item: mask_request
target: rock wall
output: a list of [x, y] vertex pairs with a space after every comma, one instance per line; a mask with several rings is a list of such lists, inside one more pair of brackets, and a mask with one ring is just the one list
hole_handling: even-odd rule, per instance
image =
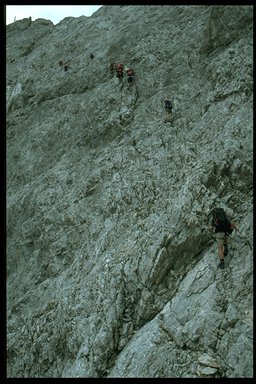
[[[7, 81], [6, 86], [7, 130], [7, 377], [39, 378], [190, 377], [239, 378], [253, 377], [253, 327], [252, 320], [253, 282], [252, 224], [253, 168], [253, 10], [252, 6], [104, 6], [90, 17], [66, 18], [56, 25], [45, 19], [23, 19], [7, 26]], [[207, 228], [209, 212], [214, 206], [222, 206], [237, 224], [240, 231], [231, 235], [225, 270], [218, 269], [217, 246]], [[129, 88], [126, 77], [120, 82], [109, 70], [109, 62], [123, 62], [125, 66], [132, 66], [136, 74], [135, 83]], [[173, 122], [165, 122], [164, 96], [169, 96], [173, 102]], [[59, 62], [63, 58], [70, 67], [65, 72]]]

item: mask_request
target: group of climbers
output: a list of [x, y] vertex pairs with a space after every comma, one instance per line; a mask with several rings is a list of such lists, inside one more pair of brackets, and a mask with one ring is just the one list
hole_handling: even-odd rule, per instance
[[[134, 70], [130, 67], [124, 67], [123, 63], [109, 63], [109, 68], [112, 76], [113, 76], [115, 72], [120, 82], [123, 80], [124, 75], [124, 71], [125, 71], [127, 78], [128, 85], [129, 87], [134, 83], [135, 79], [135, 74]], [[166, 96], [164, 102], [164, 106], [166, 114], [165, 113], [165, 118], [164, 122], [170, 122], [173, 120], [172, 109], [173, 108], [171, 100]], [[65, 73], [70, 67], [67, 62], [64, 61], [64, 59], [59, 59], [59, 65], [64, 69]], [[94, 57], [93, 53], [90, 53], [90, 58], [92, 61]]]
[[[173, 106], [172, 102], [168, 96], [165, 96], [164, 102], [165, 114], [165, 118], [164, 122], [171, 122], [173, 121], [173, 117], [172, 110]], [[122, 81], [124, 74], [124, 65], [121, 63], [111, 63], [110, 62], [109, 67], [111, 74], [111, 76], [113, 76], [115, 72], [120, 81]], [[135, 73], [133, 69], [129, 67], [126, 67], [125, 70], [127, 77], [128, 85], [131, 86], [135, 80]]]
[[[117, 77], [118, 77], [119, 81], [123, 81], [122, 80], [124, 76], [124, 65], [121, 63], [111, 63], [109, 64], [109, 68], [112, 76], [115, 72]], [[131, 86], [135, 80], [135, 73], [133, 69], [129, 67], [125, 67], [125, 72], [127, 76], [128, 85]]]
[[[64, 71], [67, 71], [70, 67], [68, 64], [68, 62], [65, 62], [64, 59], [60, 59], [59, 62], [59, 64], [62, 68], [63, 66]], [[90, 53], [90, 59], [93, 60], [95, 56], [94, 55], [93, 53]]]
[[[214, 230], [218, 248], [218, 256], [220, 262], [218, 266], [221, 268], [225, 268], [224, 258], [228, 253], [228, 237], [234, 229], [238, 230], [236, 225], [230, 221], [225, 212], [222, 208], [214, 208], [211, 212], [211, 220], [207, 229]], [[112, 77], [116, 72], [116, 75], [121, 82], [124, 76], [124, 69], [127, 76], [128, 85], [131, 86], [135, 80], [135, 74], [133, 69], [129, 67], [124, 67], [123, 63], [110, 63], [109, 67]], [[172, 107], [173, 108], [172, 100], [171, 102], [169, 95], [165, 95], [163, 100], [165, 112], [165, 118], [164, 123], [173, 121]], [[59, 62], [59, 65], [63, 67], [64, 71], [68, 71], [69, 65], [62, 58]], [[90, 57], [93, 61], [94, 55], [91, 52]]]
[[[109, 69], [112, 77], [116, 72], [116, 75], [121, 83], [122, 80], [124, 75], [124, 65], [121, 63], [116, 63], [113, 62], [109, 63]], [[165, 114], [165, 118], [164, 123], [171, 122], [173, 121], [173, 115], [172, 111], [173, 107], [172, 101], [171, 101], [169, 96], [165, 96], [164, 101]], [[135, 74], [134, 70], [130, 67], [125, 67], [125, 72], [127, 76], [128, 85], [130, 86], [134, 83], [135, 79]]]
[[68, 66], [67, 62], [65, 62], [62, 58], [59, 62], [59, 64], [62, 68], [63, 66], [64, 71], [67, 71], [69, 68], [69, 64]]

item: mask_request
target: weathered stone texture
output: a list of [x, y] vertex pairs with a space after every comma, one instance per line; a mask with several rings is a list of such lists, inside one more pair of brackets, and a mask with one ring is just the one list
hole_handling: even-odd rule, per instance
[[[90, 17], [66, 18], [56, 25], [44, 19], [18, 21], [7, 26], [7, 87], [6, 91], [7, 131], [7, 377], [42, 378], [182, 377], [253, 378], [253, 276], [252, 230], [253, 140], [253, 6], [104, 6]], [[225, 270], [219, 270], [216, 244], [207, 229], [209, 210], [217, 205], [222, 206], [237, 224], [240, 232], [231, 235]], [[125, 77], [121, 83], [110, 73], [108, 64], [119, 61], [134, 68], [137, 81], [129, 88]], [[173, 123], [164, 123], [163, 98], [169, 95], [173, 102]], [[61, 57], [71, 65], [66, 73], [58, 63]]]

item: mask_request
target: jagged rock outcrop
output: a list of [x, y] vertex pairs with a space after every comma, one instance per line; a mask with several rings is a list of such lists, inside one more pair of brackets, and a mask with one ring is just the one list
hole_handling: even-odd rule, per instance
[[[7, 26], [7, 308], [7, 377], [93, 377], [187, 377], [242, 378], [253, 377], [253, 350], [252, 311], [253, 289], [252, 217], [253, 105], [253, 6], [104, 6], [90, 17], [66, 18], [56, 25], [47, 20], [21, 20]], [[225, 270], [219, 270], [216, 244], [207, 230], [209, 210], [217, 205], [222, 206], [238, 225], [240, 233], [231, 235]], [[110, 74], [108, 63], [120, 61], [136, 70], [136, 82], [130, 87]], [[170, 96], [174, 106], [173, 123], [164, 123], [163, 98], [166, 94]], [[59, 64], [61, 58], [69, 62], [70, 68], [65, 72]]]

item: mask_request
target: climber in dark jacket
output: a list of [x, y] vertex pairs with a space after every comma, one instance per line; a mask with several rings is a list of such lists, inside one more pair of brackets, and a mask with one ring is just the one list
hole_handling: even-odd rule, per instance
[[135, 75], [134, 71], [132, 71], [134, 70], [130, 68], [126, 68], [127, 79], [128, 81], [128, 85], [131, 86], [134, 81]]
[[63, 64], [64, 71], [67, 71], [69, 69], [69, 65], [66, 63]]
[[226, 215], [225, 211], [221, 208], [214, 208], [211, 212], [211, 216], [212, 216], [209, 227], [208, 226], [209, 230], [214, 230], [218, 246], [218, 254], [220, 262], [218, 266], [223, 269], [225, 266], [224, 260], [224, 256], [226, 256], [228, 252], [228, 246], [227, 242], [229, 233], [231, 233], [233, 229], [238, 230], [237, 226], [233, 223], [230, 220]]
[[173, 109], [172, 101], [169, 99], [171, 98], [165, 97], [164, 102], [165, 114], [165, 118], [164, 123], [172, 121], [172, 107]]

